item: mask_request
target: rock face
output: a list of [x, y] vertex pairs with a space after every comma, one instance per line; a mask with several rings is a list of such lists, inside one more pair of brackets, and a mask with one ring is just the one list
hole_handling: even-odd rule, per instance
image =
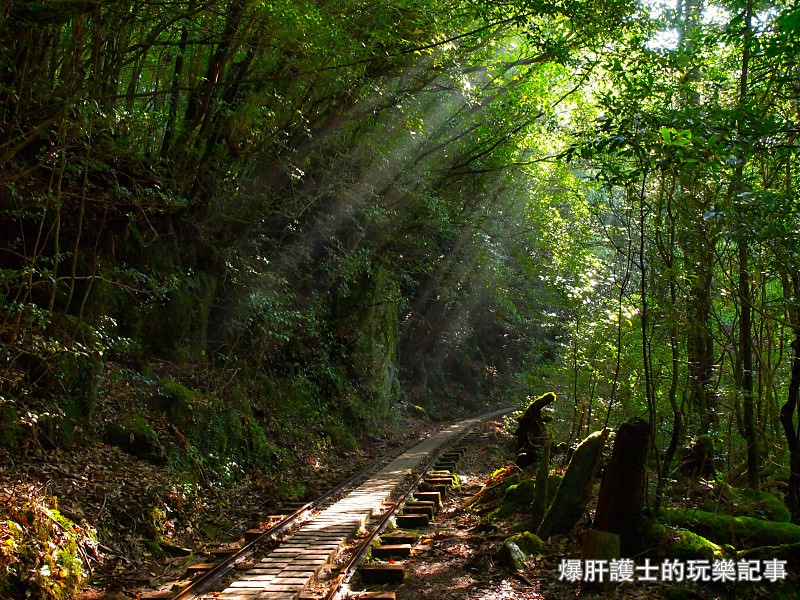
[[398, 355], [397, 346], [398, 303], [400, 298], [400, 292], [397, 284], [385, 271], [379, 270], [373, 279], [372, 300], [363, 312], [362, 328], [356, 348], [356, 356], [361, 359], [359, 369], [370, 390], [382, 404], [389, 405], [398, 397], [399, 391], [397, 360]]

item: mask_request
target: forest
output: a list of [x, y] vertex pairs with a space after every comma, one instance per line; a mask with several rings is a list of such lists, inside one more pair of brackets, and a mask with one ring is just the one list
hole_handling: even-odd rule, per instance
[[[311, 454], [390, 434], [410, 421], [441, 421], [499, 406], [523, 407], [546, 390], [557, 391], [551, 428], [557, 441], [574, 444], [593, 432], [640, 416], [649, 425], [648, 506], [656, 510], [670, 501], [670, 485], [691, 458], [702, 455], [697, 478], [713, 471], [724, 485], [776, 492], [800, 525], [800, 140], [800, 7], [795, 0], [304, 0], [5, 0], [0, 9], [0, 450], [4, 458], [2, 511], [13, 510], [14, 498], [47, 503], [46, 492], [15, 478], [14, 461], [98, 444], [114, 445], [176, 475], [186, 504], [199, 501], [206, 486], [239, 486], [253, 469], [297, 475], [268, 484], [276, 495], [302, 495]], [[0, 529], [10, 542], [0, 553], [4, 570], [14, 570], [14, 526], [3, 520]], [[149, 507], [171, 505], [162, 489]]]

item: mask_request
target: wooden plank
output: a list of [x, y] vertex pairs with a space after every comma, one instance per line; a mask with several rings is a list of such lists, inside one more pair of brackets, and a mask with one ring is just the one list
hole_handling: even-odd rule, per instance
[[245, 531], [244, 536], [245, 543], [249, 543], [253, 541], [258, 538], [265, 533], [266, 529], [256, 528]]
[[411, 532], [394, 532], [382, 534], [380, 538], [382, 543], [393, 544], [414, 544], [419, 536], [415, 533]]
[[411, 544], [381, 544], [381, 545], [373, 547], [371, 551], [373, 558], [382, 560], [393, 558], [404, 558], [410, 556], [412, 547]]
[[396, 516], [395, 521], [398, 528], [419, 528], [428, 526], [429, 519], [427, 514], [405, 514]]
[[436, 491], [416, 491], [414, 494], [414, 498], [418, 501], [429, 501], [434, 502], [438, 510], [442, 507], [442, 497], [440, 493]]
[[404, 566], [401, 564], [391, 563], [393, 564], [377, 564], [363, 565], [358, 568], [358, 572], [365, 583], [378, 584], [399, 584], [403, 582], [405, 573]]

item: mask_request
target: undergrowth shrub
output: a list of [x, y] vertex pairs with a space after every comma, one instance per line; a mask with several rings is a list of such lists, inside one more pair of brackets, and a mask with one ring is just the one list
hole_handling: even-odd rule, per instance
[[21, 593], [28, 597], [46, 600], [63, 600], [74, 597], [78, 592], [87, 575], [87, 560], [95, 556], [96, 538], [94, 530], [87, 526], [75, 523], [58, 512], [56, 498], [45, 496], [40, 489], [32, 485], [14, 485], [0, 489], [0, 592], [15, 595]]

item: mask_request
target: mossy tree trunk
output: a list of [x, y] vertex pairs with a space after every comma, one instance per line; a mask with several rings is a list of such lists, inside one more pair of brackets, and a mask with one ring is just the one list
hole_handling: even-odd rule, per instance
[[530, 510], [530, 520], [527, 528], [534, 531], [538, 529], [543, 519], [547, 505], [550, 458], [551, 451], [550, 445], [546, 445], [544, 449], [537, 468], [535, 483], [534, 496]]
[[551, 418], [541, 413], [544, 408], [556, 400], [556, 395], [552, 392], [547, 392], [532, 402], [518, 419], [517, 435], [516, 460], [518, 466], [524, 467], [538, 460], [544, 447], [549, 443], [549, 437], [547, 431], [546, 424]]
[[612, 455], [601, 484], [593, 528], [619, 535], [622, 555], [628, 557], [638, 554], [643, 548], [644, 523], [643, 510], [645, 475], [645, 466], [650, 440], [649, 424], [640, 418], [634, 418], [622, 424], [619, 428], [614, 444]]
[[797, 330], [795, 339], [792, 343], [793, 353], [791, 375], [786, 403], [781, 407], [780, 420], [783, 427], [790, 454], [790, 473], [788, 495], [787, 499], [793, 523], [800, 523], [800, 442], [798, 436], [796, 421], [798, 409], [798, 398], [800, 394], [800, 329]]
[[607, 436], [607, 430], [603, 429], [588, 436], [577, 448], [571, 459], [564, 477], [548, 510], [537, 533], [541, 538], [570, 531], [583, 514], [590, 492], [593, 480]]

